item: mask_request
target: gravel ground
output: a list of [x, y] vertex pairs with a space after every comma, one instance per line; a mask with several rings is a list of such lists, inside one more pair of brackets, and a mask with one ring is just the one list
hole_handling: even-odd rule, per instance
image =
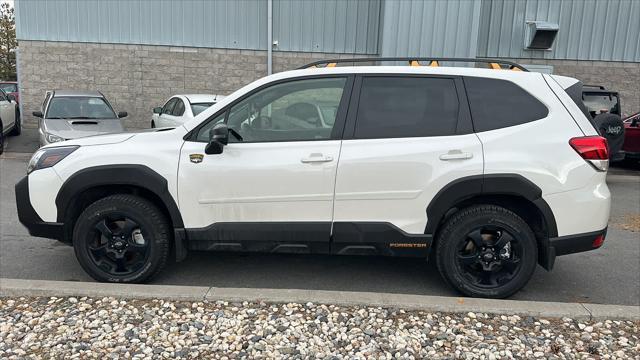
[[452, 314], [391, 309], [291, 303], [287, 304], [209, 302], [175, 302], [159, 300], [122, 300], [111, 298], [0, 298], [0, 359], [35, 358], [200, 358], [253, 359], [268, 358], [377, 359], [408, 358], [491, 359], [514, 358], [568, 358], [619, 359], [640, 358], [640, 322], [625, 321], [581, 322], [570, 319], [541, 319], [529, 317], [488, 315], [480, 313]]

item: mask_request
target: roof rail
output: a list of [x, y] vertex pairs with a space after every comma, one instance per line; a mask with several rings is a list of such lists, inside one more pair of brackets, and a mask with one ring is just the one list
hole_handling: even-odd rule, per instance
[[596, 85], [584, 84], [583, 87], [586, 87], [597, 88], [601, 90], [606, 90], [604, 86], [600, 85]]
[[353, 63], [370, 62], [393, 61], [407, 61], [410, 66], [422, 66], [421, 63], [427, 64], [425, 66], [438, 67], [442, 61], [455, 62], [480, 63], [487, 64], [490, 69], [497, 69], [523, 71], [528, 72], [526, 68], [519, 64], [510, 61], [495, 59], [461, 58], [413, 57], [370, 57], [366, 58], [332, 59], [311, 62], [297, 69], [305, 69], [319, 67], [334, 67], [339, 63]]

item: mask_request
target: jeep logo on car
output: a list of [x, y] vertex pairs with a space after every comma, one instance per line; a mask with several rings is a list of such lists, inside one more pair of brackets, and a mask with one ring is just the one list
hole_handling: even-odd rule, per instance
[[610, 126], [606, 129], [606, 133], [609, 134], [617, 135], [621, 133], [622, 127], [620, 126]]

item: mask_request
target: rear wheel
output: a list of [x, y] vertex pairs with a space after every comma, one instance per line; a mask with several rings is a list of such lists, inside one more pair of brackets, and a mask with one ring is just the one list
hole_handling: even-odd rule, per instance
[[463, 294], [475, 297], [504, 298], [513, 294], [525, 286], [533, 274], [537, 263], [537, 244], [534, 234], [524, 220], [514, 213], [502, 207], [491, 205], [477, 205], [462, 210], [455, 214], [447, 221], [438, 235], [436, 247], [436, 259], [438, 268], [445, 281]]
[[21, 122], [20, 111], [17, 109], [16, 108], [15, 115], [15, 120], [14, 127], [10, 133], [10, 135], [15, 136], [17, 136], [21, 134], [22, 125]]
[[164, 214], [152, 203], [142, 198], [131, 195], [113, 195], [97, 201], [88, 207], [78, 218], [73, 233], [73, 243], [77, 259], [86, 272], [96, 280], [106, 282], [118, 282], [137, 283], [147, 281], [161, 271], [169, 258], [170, 228]]
[[152, 120], [151, 124], [151, 128], [156, 128], [155, 122]]

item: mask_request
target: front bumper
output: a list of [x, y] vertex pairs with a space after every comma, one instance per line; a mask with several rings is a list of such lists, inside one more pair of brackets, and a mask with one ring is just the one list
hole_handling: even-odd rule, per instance
[[548, 270], [552, 270], [556, 256], [558, 256], [593, 250], [600, 248], [602, 245], [606, 236], [607, 228], [602, 230], [586, 233], [557, 237], [549, 239], [546, 262], [547, 263], [542, 265]]
[[15, 185], [16, 202], [19, 220], [28, 230], [30, 235], [34, 236], [54, 239], [64, 241], [64, 224], [58, 223], [44, 222], [40, 217], [32, 206], [30, 201], [28, 176], [26, 176]]

